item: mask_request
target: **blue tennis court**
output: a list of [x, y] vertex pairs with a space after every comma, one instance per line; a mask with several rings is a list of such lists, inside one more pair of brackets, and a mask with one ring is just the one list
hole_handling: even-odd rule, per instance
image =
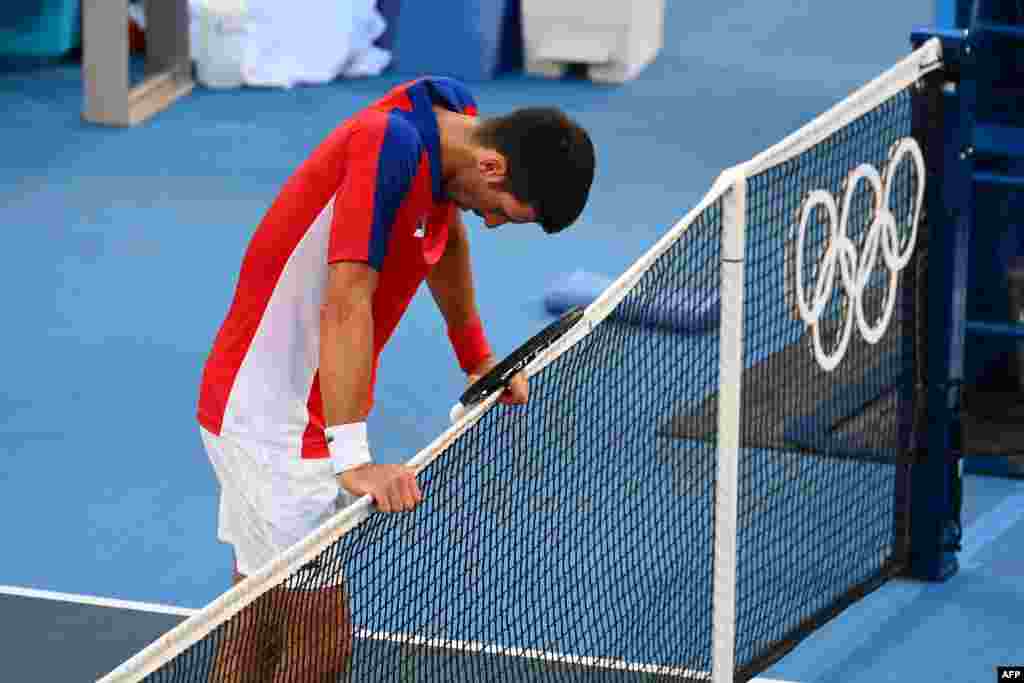
[[[0, 651], [9, 680], [93, 680], [194, 610], [220, 595], [231, 583], [231, 551], [216, 541], [217, 488], [194, 421], [199, 372], [229, 301], [246, 240], [288, 174], [337, 122], [408, 75], [404, 74], [284, 91], [213, 92], [200, 90], [143, 126], [122, 131], [83, 123], [79, 64], [2, 63], [0, 67], [0, 138], [6, 162], [0, 168], [5, 244], [0, 286], [9, 322], [2, 340], [0, 410], [0, 508], [7, 550], [0, 577], [0, 613], [10, 635]], [[576, 267], [613, 276], [626, 268], [702, 196], [720, 171], [767, 147], [906, 54], [910, 27], [932, 20], [929, 0], [820, 7], [803, 1], [782, 9], [756, 0], [725, 0], [711, 6], [668, 3], [665, 51], [638, 79], [617, 88], [515, 75], [472, 85], [483, 110], [497, 112], [528, 104], [557, 103], [590, 127], [598, 150], [599, 172], [590, 204], [577, 228], [554, 240], [533, 226], [511, 225], [493, 234], [470, 224], [478, 300], [495, 350], [503, 355], [552, 320], [542, 303], [549, 285]], [[1024, 541], [1024, 483], [970, 475], [965, 480], [965, 532], [960, 574], [944, 584], [890, 583], [817, 633], [763, 676], [787, 681], [994, 680], [996, 666], [1022, 662], [1018, 622], [1024, 610], [1024, 566], [1016, 550]], [[405, 462], [448, 426], [448, 409], [464, 387], [431, 296], [419, 293], [382, 359], [369, 435], [378, 460]]]
[[[1024, 500], [1020, 484], [992, 478], [970, 477], [966, 480], [965, 544], [961, 574], [945, 585], [929, 585], [900, 581], [889, 584], [811, 638], [757, 681], [875, 681], [917, 673], [951, 680], [978, 681], [994, 680], [994, 663], [1014, 662], [1019, 653], [1016, 630], [1024, 565], [1013, 550], [1024, 540], [1024, 523], [1019, 512]], [[181, 606], [130, 601], [0, 585], [0, 606], [6, 624], [11, 624], [3, 651], [5, 676], [12, 680], [91, 681], [103, 675], [195, 611]], [[963, 654], [938, 661], [933, 651], [937, 643]]]

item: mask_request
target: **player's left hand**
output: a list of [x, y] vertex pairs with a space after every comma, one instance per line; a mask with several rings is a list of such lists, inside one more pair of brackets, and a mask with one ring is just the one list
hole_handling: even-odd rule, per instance
[[[524, 370], [512, 377], [507, 387], [499, 398], [499, 402], [510, 405], [527, 403], [529, 391], [527, 375]], [[492, 357], [486, 360], [472, 373], [468, 375], [468, 384], [471, 385], [486, 374], [498, 364], [498, 360]]]

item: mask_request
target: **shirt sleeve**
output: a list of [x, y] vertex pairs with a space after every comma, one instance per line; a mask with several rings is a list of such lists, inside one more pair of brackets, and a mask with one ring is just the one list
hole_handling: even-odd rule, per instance
[[478, 108], [474, 97], [466, 85], [460, 81], [450, 77], [435, 77], [427, 80], [428, 84], [452, 109], [471, 116], [478, 116]]
[[411, 189], [419, 165], [420, 147], [418, 137], [410, 125], [398, 117], [384, 114], [361, 123], [351, 134], [347, 142], [344, 177], [336, 195], [328, 249], [328, 262], [347, 261], [364, 262], [379, 271], [386, 255], [393, 225], [400, 207]]

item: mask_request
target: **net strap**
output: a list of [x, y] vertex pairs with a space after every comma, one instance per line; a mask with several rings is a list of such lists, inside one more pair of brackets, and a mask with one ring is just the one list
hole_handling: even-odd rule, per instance
[[714, 525], [712, 679], [713, 683], [733, 683], [735, 662], [737, 547], [737, 524], [739, 488], [739, 452], [741, 445], [741, 420], [744, 332], [744, 269], [746, 210], [746, 179], [738, 172], [732, 175], [732, 185], [723, 200], [722, 240], [720, 349], [719, 354], [718, 449], [716, 465]]

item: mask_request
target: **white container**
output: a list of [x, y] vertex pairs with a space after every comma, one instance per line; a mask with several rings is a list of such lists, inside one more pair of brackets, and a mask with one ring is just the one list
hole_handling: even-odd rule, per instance
[[635, 78], [657, 55], [663, 44], [665, 0], [633, 0], [629, 2], [594, 2], [590, 0], [522, 0], [523, 33], [526, 70], [530, 73], [551, 77], [560, 77], [570, 64], [586, 64], [591, 79], [598, 82], [619, 83]]
[[206, 87], [221, 89], [236, 88], [244, 85], [244, 62], [246, 43], [247, 6], [245, 0], [201, 0], [191, 5], [196, 14], [196, 44], [193, 50], [197, 80]]

